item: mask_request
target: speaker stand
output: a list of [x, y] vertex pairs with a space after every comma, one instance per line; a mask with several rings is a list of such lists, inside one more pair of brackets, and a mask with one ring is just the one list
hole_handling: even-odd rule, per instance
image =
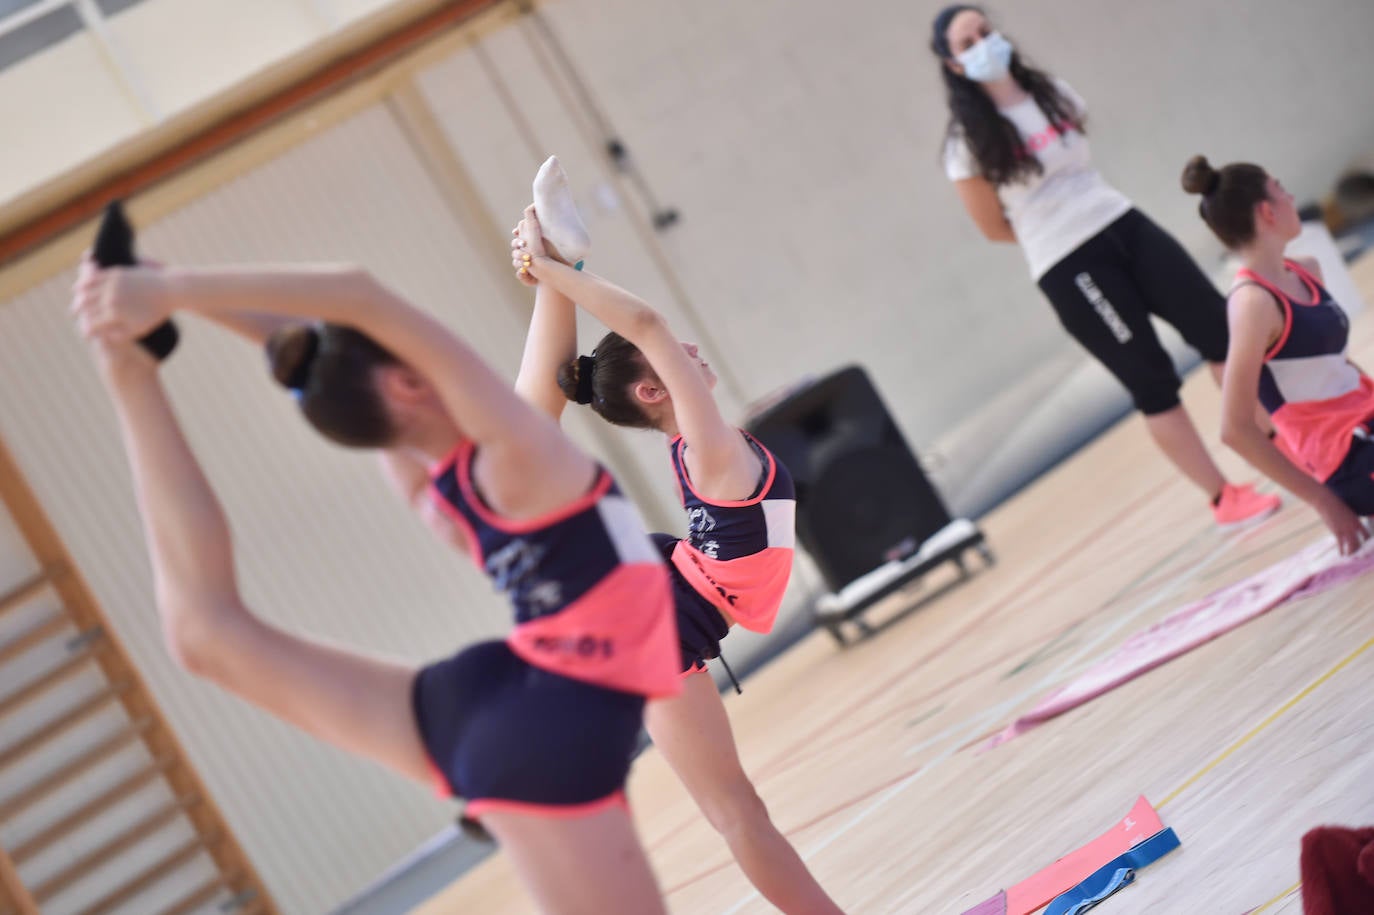
[[[992, 567], [996, 560], [980, 529], [966, 519], [956, 519], [925, 542], [915, 553], [904, 559], [887, 563], [848, 584], [837, 593], [826, 594], [819, 599], [814, 608], [815, 622], [826, 629], [839, 645], [846, 646], [876, 634], [970, 578], [972, 574], [964, 555], [970, 551], [977, 553], [984, 567]], [[862, 618], [864, 614], [889, 596], [913, 585], [919, 585], [924, 576], [948, 562], [953, 563], [959, 571], [959, 578], [939, 588], [876, 627]], [[847, 638], [845, 628], [847, 624], [857, 632], [857, 639]]]

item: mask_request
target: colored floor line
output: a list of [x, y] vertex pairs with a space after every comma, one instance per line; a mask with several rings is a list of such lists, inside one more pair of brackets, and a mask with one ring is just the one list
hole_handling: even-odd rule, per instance
[[[830, 744], [835, 742], [834, 726], [899, 681], [914, 673], [931, 660], [941, 656], [977, 629], [1004, 610], [1027, 600], [1025, 593], [1032, 587], [1038, 587], [1043, 580], [1061, 565], [1063, 559], [1081, 550], [1084, 544], [1097, 539], [1103, 529], [1120, 523], [1123, 518], [1152, 501], [1169, 482], [1145, 493], [1116, 517], [1088, 534], [1049, 562], [1037, 568], [1008, 595], [997, 598], [987, 610], [972, 620], [937, 647], [883, 680], [867, 692], [832, 715], [827, 722], [811, 730], [807, 735], [759, 766], [752, 775], [756, 781], [773, 776], [801, 764], [820, 750], [819, 735], [824, 734]], [[1003, 654], [986, 666], [969, 670], [913, 702], [903, 703], [908, 707], [940, 694], [949, 687], [985, 672], [988, 666], [998, 664], [1024, 649], [1017, 647]], [[867, 728], [888, 716], [884, 715], [863, 725]]]
[[1300, 527], [1255, 550], [1237, 557], [1233, 560], [1211, 571], [1207, 580], [1212, 580], [1233, 569], [1276, 547], [1290, 543], [1307, 535], [1324, 531], [1324, 525], [1318, 521]]
[[927, 721], [933, 718], [946, 708], [946, 704], [942, 703], [929, 709], [915, 718], [907, 721], [905, 726], [909, 728], [914, 727]]
[[[792, 826], [783, 831], [784, 835], [791, 836], [815, 826], [876, 795], [892, 788], [900, 783], [917, 775], [928, 766], [922, 764], [899, 774], [875, 786], [868, 788], [859, 795], [814, 816], [806, 821]], [[665, 897], [696, 883], [736, 863], [732, 857], [728, 857], [706, 869], [664, 890]]]
[[[1191, 584], [1197, 575], [1219, 557], [1233, 548], [1240, 540], [1228, 538], [1164, 587], [1125, 614], [1113, 620], [1112, 624], [1085, 643], [1071, 656], [1030, 686], [1004, 701], [942, 734], [941, 738], [981, 727], [991, 723], [990, 718], [999, 716], [1049, 688], [1072, 680], [1098, 660], [1090, 659], [1085, 665], [1081, 661], [1139, 617], [1172, 597], [1181, 589]], [[906, 756], [916, 752], [920, 747], [907, 749]]]
[[1289, 898], [1301, 889], [1301, 880], [1260, 906], [1247, 912], [1246, 915], [1257, 915], [1271, 908]]
[[1374, 638], [1371, 638], [1279, 707], [1190, 777], [1156, 806], [1162, 808], [1174, 800], [1190, 787], [1217, 767], [1228, 758], [1256, 737], [1294, 707], [1374, 645]]
[[[1156, 807], [1162, 808], [1176, 799], [1189, 788], [1290, 711], [1306, 698], [1374, 645], [1374, 637], [1352, 652], [1269, 715], [1203, 767], [1162, 800]], [[1301, 888], [1300, 880], [1257, 908], [1248, 911], [1245, 915], [1257, 915], [1273, 907], [1291, 896]]]
[[[883, 797], [877, 802], [840, 827], [818, 845], [807, 851], [803, 858], [807, 860], [827, 847], [884, 804], [918, 779], [920, 775], [942, 762], [960, 749], [956, 747], [954, 751], [947, 751], [928, 763], [893, 778], [787, 831], [788, 835], [811, 827], [887, 789]], [[1168, 795], [1157, 807], [1162, 808], [1172, 801], [1285, 714], [1370, 647], [1374, 647], [1374, 639], [1371, 639], [1281, 706]], [[1156, 594], [1106, 633], [1079, 651], [1068, 663], [1073, 662], [1116, 632], [1128, 621], [1156, 605], [1163, 599], [1163, 595]], [[922, 748], [957, 733], [977, 721], [987, 720], [989, 710], [985, 710], [954, 726], [918, 746]], [[665, 895], [681, 890], [729, 866], [734, 860], [730, 859], [692, 877], [668, 890]], [[1228, 550], [1230, 546], [1246, 538], [1225, 541], [1194, 567], [1199, 571], [1208, 566], [1211, 560]], [[721, 915], [730, 915], [758, 897], [756, 891], [740, 901]], [[1257, 913], [1281, 900], [1292, 893], [1291, 889], [1253, 912]], [[998, 704], [999, 709], [1024, 698], [1024, 693], [1012, 700]], [[1057, 678], [1066, 664], [1062, 666], [1046, 679]], [[1189, 575], [1176, 580], [1180, 582], [1191, 582], [1194, 576]], [[1176, 591], [1176, 587], [1164, 589], [1164, 594]], [[1264, 548], [1268, 549], [1284, 541], [1280, 540]], [[1173, 558], [1180, 551], [1175, 551], [1169, 558]], [[1034, 689], [1044, 683], [1043, 679]], [[1100, 612], [1099, 608], [1090, 616]], [[1199, 538], [1195, 536], [1189, 543]], [[974, 623], [982, 622], [981, 618]]]
[[[982, 727], [1062, 675], [1066, 667], [1108, 639], [1131, 620], [1160, 603], [1190, 581], [1192, 575], [1208, 566], [1213, 560], [1227, 552], [1245, 538], [1228, 538], [1196, 563], [1188, 574], [1175, 579], [1171, 586], [1149, 598], [1092, 642], [1084, 646], [1075, 656], [1029, 688], [991, 708], [983, 710], [908, 749], [906, 756], [967, 730]], [[959, 752], [967, 744], [961, 744], [946, 750], [928, 762], [834, 808], [803, 826], [785, 831], [787, 835], [817, 823], [853, 806], [896, 782], [879, 801], [869, 806], [802, 855], [806, 861], [831, 844], [919, 778], [923, 774]], [[683, 889], [728, 866], [732, 861], [724, 861], [674, 886], [668, 893]], [[755, 891], [721, 914], [731, 915], [759, 896]]]
[[810, 730], [807, 734], [760, 766], [757, 771], [758, 778], [767, 775], [774, 766], [793, 757], [799, 748], [813, 744], [818, 734], [827, 734], [836, 722], [845, 720], [857, 709], [862, 707], [891, 687], [894, 682], [908, 676], [932, 659], [940, 656], [970, 633], [1008, 607], [1023, 603], [1027, 590], [1038, 585], [1061, 566], [1064, 560], [1078, 552], [1087, 544], [1101, 537], [1103, 532], [1121, 523], [1122, 519], [1153, 501], [1161, 490], [1168, 487], [1168, 480], [1143, 494], [1118, 515], [1104, 522], [1051, 560], [1034, 570], [1005, 596], [994, 601], [991, 607], [960, 629], [950, 638], [909, 665], [896, 671], [850, 703], [833, 713], [825, 722]]
[[[1155, 806], [1160, 810], [1178, 798], [1191, 787], [1271, 726], [1374, 645], [1373, 637], [1337, 663], [1272, 712], [1186, 780]], [[1244, 915], [1258, 915], [1293, 895], [1301, 886], [1300, 880], [1260, 906], [1247, 911]]]
[[1210, 529], [1204, 529], [1171, 552], [1142, 571], [1136, 578], [1103, 601], [1089, 613], [1075, 621], [1072, 625], [1038, 649], [1002, 677], [1008, 679], [1043, 660], [1041, 656], [1045, 649], [1054, 644], [1071, 631], [1109, 607], [1131, 595], [1134, 591], [1148, 583], [1181, 555], [1192, 549], [1198, 542], [1213, 533]]
[[[1085, 646], [1072, 658], [1032, 686], [993, 706], [980, 711], [909, 748], [905, 755], [912, 755], [967, 731], [984, 727], [1003, 717], [1008, 710], [1040, 691], [1048, 684], [1062, 675], [1066, 666], [1100, 644], [1135, 617], [1160, 603], [1176, 590], [1179, 582], [1186, 582], [1189, 576], [1183, 576], [1172, 586], [1146, 600], [1116, 625]], [[854, 797], [799, 826], [784, 832], [789, 835], [834, 816], [896, 783], [900, 783], [883, 801], [899, 792], [925, 772], [966, 747], [965, 742], [944, 751], [934, 759]], [[838, 829], [819, 846], [808, 850], [802, 857], [807, 859], [840, 837], [857, 823], [872, 813], [881, 804], [874, 804]], [[1198, 562], [1191, 571], [1203, 569], [1212, 561], [1229, 550], [1239, 541], [1235, 539], [1227, 539]], [[670, 892], [682, 889], [729, 866], [731, 860], [719, 863], [676, 885]], [[751, 900], [752, 896], [741, 901], [732, 911]], [[968, 673], [973, 676], [987, 669], [979, 668]]]
[[[1157, 805], [1157, 809], [1162, 809], [1280, 718], [1318, 688], [1355, 660], [1362, 653], [1374, 646], [1374, 639], [1370, 639], [1282, 705], [1168, 795]], [[885, 794], [878, 803], [871, 805], [852, 820], [840, 827], [818, 845], [802, 856], [806, 861], [831, 844], [927, 771], [954, 754], [957, 750], [945, 753], [907, 775], [898, 777], [898, 783]], [[860, 802], [886, 786], [880, 786], [818, 818], [822, 820]], [[759, 896], [755, 890], [721, 915], [732, 915]], [[1199, 570], [1237, 541], [1231, 540], [1225, 542], [1198, 564]], [[937, 737], [944, 738], [977, 720], [986, 718], [986, 710], [982, 714], [974, 716], [960, 726], [949, 729]], [[708, 874], [700, 874], [675, 887], [680, 889], [698, 881]], [[1292, 893], [1291, 889], [1265, 905], [1270, 906]], [[1147, 607], [1158, 603], [1161, 597], [1157, 594], [1154, 599], [1146, 602]], [[1133, 618], [1143, 611], [1144, 606], [1131, 613], [1128, 618]], [[713, 873], [728, 865], [727, 862], [707, 872]], [[1105, 640], [1105, 636], [1086, 648], [1090, 649]], [[1109, 634], [1120, 629], [1119, 625], [1110, 630]], [[813, 825], [818, 819], [814, 819], [806, 825]]]
[[[1157, 563], [1138, 576], [1136, 580], [1100, 603], [1089, 612], [1067, 623], [1020, 665], [1000, 678], [1003, 682], [1037, 660], [1045, 660], [1060, 652], [1060, 646], [1046, 654], [1046, 649], [1061, 642], [1066, 636], [1129, 594], [1156, 573], [1160, 566], [1177, 557], [1182, 550], [1177, 550], [1167, 557], [1164, 563]], [[851, 734], [861, 733], [912, 706], [920, 705], [973, 678], [983, 674], [1022, 652], [1022, 648], [1018, 646], [1005, 651], [982, 666], [969, 669], [916, 698], [900, 703], [878, 717], [854, 727], [848, 734], [830, 735], [832, 744], [841, 743]], [[799, 758], [794, 755], [787, 765], [766, 774], [773, 776], [806, 762], [806, 753]], [[1192, 537], [1184, 547], [1190, 547], [1210, 533], [1210, 528]], [[995, 707], [1001, 709], [1021, 701], [1025, 694], [1018, 694], [1015, 698]], [[985, 709], [977, 718], [984, 721], [989, 710]], [[922, 747], [908, 749], [908, 755]], [[823, 750], [815, 750], [808, 755], [814, 755]]]

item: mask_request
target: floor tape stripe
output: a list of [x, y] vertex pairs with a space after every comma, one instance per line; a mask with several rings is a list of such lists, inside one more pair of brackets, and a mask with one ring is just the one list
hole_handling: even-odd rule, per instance
[[1316, 679], [1260, 722], [1190, 777], [1160, 802], [1156, 807], [1163, 808], [1278, 720], [1308, 696], [1346, 667], [1374, 645], [1374, 639], [1370, 639]]
[[1281, 902], [1287, 899], [1299, 891], [1302, 885], [1299, 881], [1262, 905], [1250, 911], [1247, 915], [1257, 915], [1270, 909]]

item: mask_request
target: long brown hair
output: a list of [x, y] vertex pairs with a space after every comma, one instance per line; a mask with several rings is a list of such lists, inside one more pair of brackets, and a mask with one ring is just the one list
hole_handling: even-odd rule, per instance
[[[1000, 113], [991, 99], [978, 83], [952, 70], [945, 62], [955, 59], [947, 37], [950, 24], [958, 14], [970, 10], [987, 16], [983, 9], [975, 5], [955, 4], [941, 9], [932, 22], [931, 50], [941, 60], [940, 69], [945, 84], [950, 115], [943, 148], [960, 139], [967, 143], [982, 176], [997, 187], [1043, 174], [1043, 165], [1027, 146], [1013, 123]], [[1030, 95], [1052, 125], [1059, 129], [1071, 128], [1085, 134], [1085, 117], [1060, 91], [1049, 74], [1030, 65], [1018, 51], [1013, 51], [1009, 74]]]

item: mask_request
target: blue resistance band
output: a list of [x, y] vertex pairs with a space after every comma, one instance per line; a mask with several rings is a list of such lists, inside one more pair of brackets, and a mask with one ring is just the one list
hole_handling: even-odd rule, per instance
[[1074, 887], [1053, 899], [1045, 910], [1046, 915], [1080, 915], [1090, 910], [1115, 893], [1134, 882], [1137, 871], [1151, 864], [1182, 844], [1172, 828], [1166, 828], [1102, 867]]

